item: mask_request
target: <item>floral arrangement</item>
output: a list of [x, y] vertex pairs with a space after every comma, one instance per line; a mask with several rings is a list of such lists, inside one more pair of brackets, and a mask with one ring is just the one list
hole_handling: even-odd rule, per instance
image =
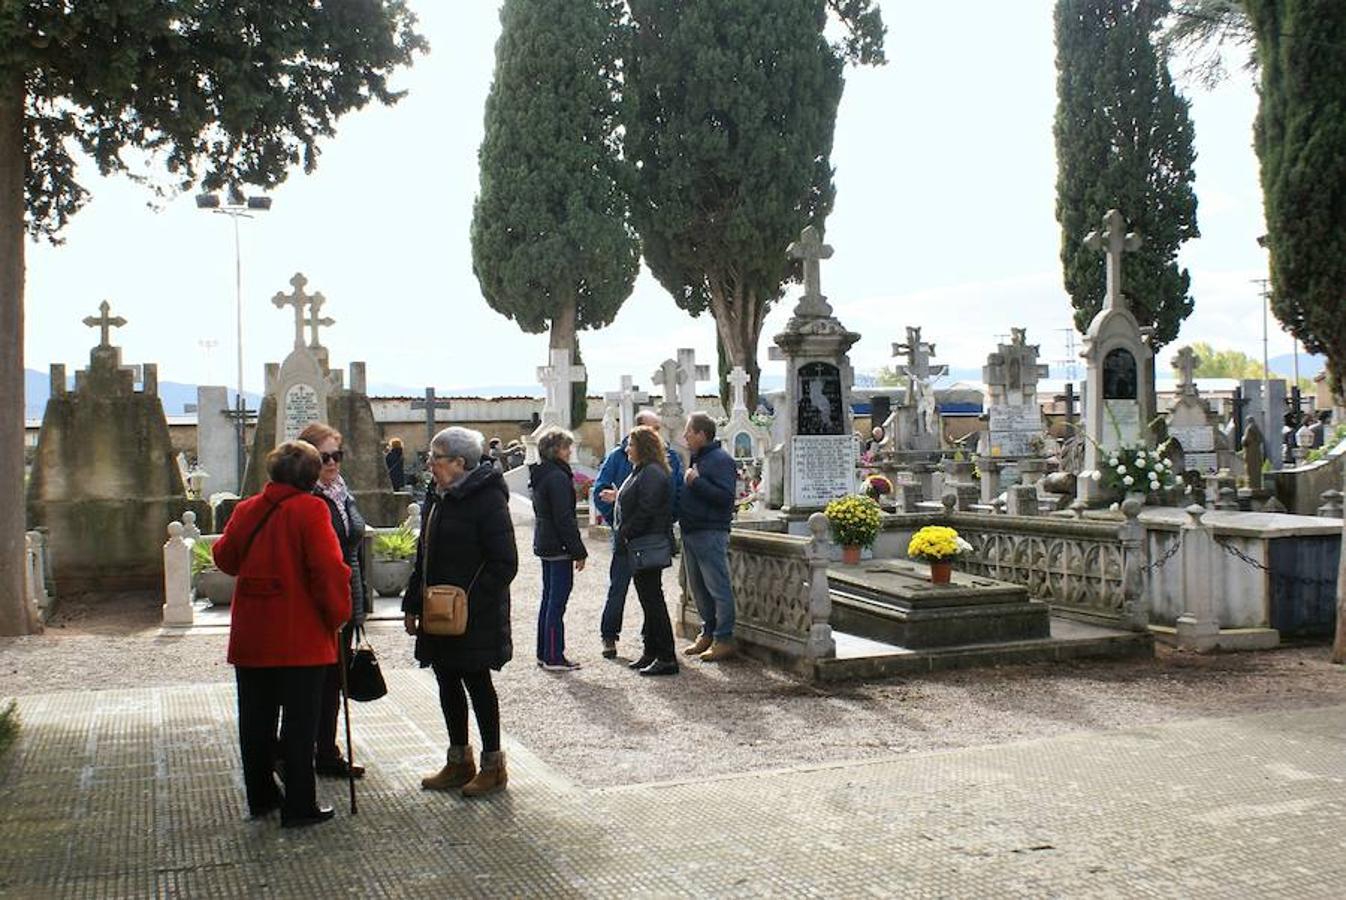
[[871, 546], [877, 537], [881, 524], [881, 511], [877, 502], [867, 495], [851, 495], [829, 502], [824, 511], [836, 543], [845, 546]]
[[891, 482], [886, 476], [879, 474], [872, 474], [865, 479], [863, 493], [876, 500], [881, 496], [890, 494], [893, 490], [893, 486]]
[[910, 558], [930, 562], [951, 560], [973, 549], [970, 543], [959, 536], [955, 529], [945, 526], [925, 526], [915, 532], [909, 543], [907, 552]]
[[1125, 446], [1102, 452], [1101, 469], [1082, 472], [1080, 476], [1100, 483], [1107, 488], [1115, 491], [1149, 493], [1165, 490], [1174, 486], [1175, 478], [1172, 465], [1162, 454], [1163, 444], [1158, 449], [1150, 450], [1143, 447]]
[[573, 484], [576, 494], [578, 500], [585, 500], [589, 499], [594, 480], [593, 478], [581, 472], [575, 472], [572, 477]]

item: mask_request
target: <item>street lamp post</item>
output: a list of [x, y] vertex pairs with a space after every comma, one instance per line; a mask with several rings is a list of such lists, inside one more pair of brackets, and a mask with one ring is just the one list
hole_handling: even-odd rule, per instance
[[268, 211], [272, 202], [271, 198], [263, 196], [236, 197], [237, 202], [223, 203], [217, 194], [204, 193], [195, 196], [197, 208], [229, 216], [233, 222], [235, 243], [236, 331], [237, 376], [236, 406], [232, 414], [235, 419], [237, 432], [237, 491], [242, 494], [247, 451], [246, 444], [246, 425], [247, 413], [244, 395], [243, 339], [242, 312], [240, 218], [252, 218], [253, 214]]

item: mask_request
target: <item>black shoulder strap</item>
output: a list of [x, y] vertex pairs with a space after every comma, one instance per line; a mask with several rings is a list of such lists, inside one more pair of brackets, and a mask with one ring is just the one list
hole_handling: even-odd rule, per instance
[[239, 562], [240, 569], [256, 537], [271, 516], [282, 504], [295, 495], [291, 494], [270, 506], [246, 540], [240, 553]]

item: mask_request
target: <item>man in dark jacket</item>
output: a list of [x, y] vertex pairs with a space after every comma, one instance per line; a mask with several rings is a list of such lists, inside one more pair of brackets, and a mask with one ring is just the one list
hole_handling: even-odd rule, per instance
[[[633, 575], [630, 567], [628, 554], [617, 546], [615, 527], [613, 533], [613, 551], [610, 564], [608, 593], [601, 618], [600, 627], [604, 658], [615, 658], [617, 654], [616, 643], [620, 636], [626, 599]], [[612, 525], [614, 521], [614, 503], [619, 489], [633, 469], [627, 454], [629, 436], [623, 436], [623, 440], [606, 455], [591, 489], [592, 501], [605, 523]], [[671, 473], [671, 517], [676, 520], [682, 481], [682, 460], [670, 447], [667, 456]], [[661, 424], [658, 414], [648, 409], [637, 413], [634, 424], [659, 428]]]
[[683, 437], [691, 453], [691, 461], [685, 476], [679, 511], [688, 587], [703, 621], [702, 631], [696, 642], [683, 650], [686, 655], [699, 655], [703, 661], [714, 662], [733, 656], [736, 651], [733, 636], [735, 605], [728, 565], [728, 541], [736, 500], [737, 469], [734, 461], [717, 440], [715, 421], [705, 413], [696, 412], [689, 415]]

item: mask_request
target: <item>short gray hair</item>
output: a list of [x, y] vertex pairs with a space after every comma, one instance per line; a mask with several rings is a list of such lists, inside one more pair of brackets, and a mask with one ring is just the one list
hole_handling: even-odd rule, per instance
[[575, 440], [571, 432], [556, 426], [549, 426], [541, 432], [537, 440], [537, 448], [539, 457], [545, 460], [554, 460], [561, 449], [574, 444]]
[[637, 412], [634, 421], [636, 425], [647, 425], [651, 427], [659, 428], [662, 424], [661, 418], [655, 410], [651, 409], [644, 409]]
[[459, 458], [463, 459], [465, 469], [473, 469], [479, 464], [483, 456], [484, 436], [478, 431], [457, 426], [452, 426], [439, 431], [431, 441], [431, 452], [440, 454], [450, 459]]

